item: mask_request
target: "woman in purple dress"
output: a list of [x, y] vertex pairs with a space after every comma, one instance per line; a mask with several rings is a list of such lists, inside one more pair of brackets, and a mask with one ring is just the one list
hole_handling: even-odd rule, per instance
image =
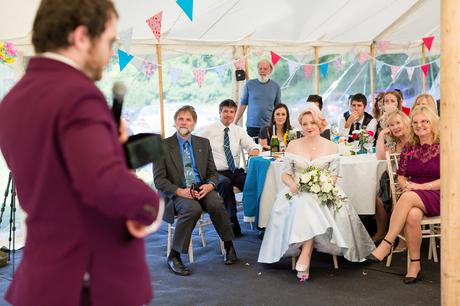
[[422, 237], [421, 230], [421, 222], [424, 215], [437, 217], [440, 213], [440, 155], [439, 132], [439, 117], [427, 106], [419, 106], [411, 112], [411, 131], [409, 143], [403, 148], [400, 158], [400, 166], [398, 172], [398, 183], [403, 189], [403, 193], [394, 208], [391, 218], [388, 232], [380, 245], [366, 258], [371, 261], [382, 261], [389, 253], [395, 239], [400, 231], [404, 229], [410, 256], [410, 261], [404, 283], [409, 284], [417, 282], [421, 270], [420, 259], [420, 250]]

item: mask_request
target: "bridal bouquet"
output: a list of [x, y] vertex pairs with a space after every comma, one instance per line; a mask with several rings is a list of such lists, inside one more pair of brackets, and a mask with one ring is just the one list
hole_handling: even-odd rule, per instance
[[[339, 189], [335, 186], [334, 186], [331, 173], [327, 170], [318, 168], [313, 166], [310, 166], [302, 172], [299, 178], [299, 181], [297, 185], [298, 192], [308, 192], [314, 194], [322, 204], [335, 209], [335, 210], [339, 210], [342, 206], [344, 200], [347, 198], [339, 194]], [[286, 197], [289, 201], [292, 197], [292, 193], [286, 193]]]

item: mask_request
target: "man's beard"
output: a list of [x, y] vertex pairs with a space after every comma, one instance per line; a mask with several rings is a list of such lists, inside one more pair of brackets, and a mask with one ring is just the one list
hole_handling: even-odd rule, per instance
[[177, 128], [177, 131], [180, 135], [185, 137], [186, 136], [190, 135], [192, 131], [191, 129], [184, 127], [181, 127]]
[[97, 55], [94, 47], [92, 47], [88, 52], [88, 57], [86, 61], [83, 65], [83, 69], [86, 73], [92, 80], [97, 81], [101, 79], [102, 77], [103, 72], [104, 68], [98, 61]]
[[258, 79], [261, 83], [266, 83], [270, 80], [270, 76], [260, 76], [259, 74]]

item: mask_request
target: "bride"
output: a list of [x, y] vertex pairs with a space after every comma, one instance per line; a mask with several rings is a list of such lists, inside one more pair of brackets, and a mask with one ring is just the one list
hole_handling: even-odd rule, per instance
[[[297, 185], [301, 172], [310, 166], [314, 166], [321, 169], [328, 169], [333, 176], [333, 182], [335, 183], [338, 173], [339, 158], [337, 145], [319, 135], [328, 124], [317, 108], [309, 107], [299, 115], [299, 122], [302, 128], [304, 137], [290, 142], [285, 155], [285, 163], [282, 176], [282, 180], [286, 186], [280, 190], [270, 216], [259, 254], [258, 262], [265, 263], [271, 263], [279, 261], [282, 257], [299, 255], [296, 265], [297, 277], [302, 281], [308, 279], [310, 262], [313, 247], [322, 252], [334, 255], [343, 255], [348, 261], [361, 261], [375, 249], [374, 244], [360, 220], [355, 210], [347, 200], [343, 201], [342, 206], [339, 210], [321, 204], [314, 194], [305, 192], [299, 193]], [[285, 195], [289, 192], [293, 195], [289, 201]]]

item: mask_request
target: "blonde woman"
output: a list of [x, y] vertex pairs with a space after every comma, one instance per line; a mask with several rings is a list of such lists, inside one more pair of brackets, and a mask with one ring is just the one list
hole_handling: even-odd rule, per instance
[[[410, 118], [405, 113], [400, 110], [396, 110], [386, 115], [386, 127], [381, 132], [378, 137], [376, 147], [376, 156], [378, 160], [385, 160], [385, 152], [395, 153], [399, 153], [409, 140], [410, 128]], [[374, 241], [381, 241], [386, 233], [387, 228], [392, 206], [391, 193], [389, 189], [388, 173], [385, 173], [380, 180], [380, 186], [379, 193], [376, 200], [376, 220], [377, 230], [373, 237], [372, 237]], [[398, 246], [398, 250], [405, 250], [405, 243], [401, 241]]]
[[412, 107], [412, 111], [415, 107], [422, 105], [426, 105], [430, 107], [435, 113], [437, 113], [437, 109], [436, 102], [432, 95], [426, 94], [422, 94], [418, 96], [417, 97], [414, 102]]
[[388, 231], [381, 244], [366, 258], [371, 261], [382, 261], [389, 253], [394, 241], [403, 228], [406, 239], [410, 256], [410, 260], [404, 282], [406, 284], [412, 284], [418, 282], [421, 269], [420, 258], [420, 250], [422, 237], [421, 230], [421, 221], [424, 215], [437, 217], [440, 213], [440, 155], [439, 132], [439, 117], [430, 107], [423, 105], [415, 108], [411, 115], [411, 129], [409, 143], [405, 145], [401, 153], [400, 163], [398, 171], [398, 184], [403, 187], [404, 191], [393, 210]]

